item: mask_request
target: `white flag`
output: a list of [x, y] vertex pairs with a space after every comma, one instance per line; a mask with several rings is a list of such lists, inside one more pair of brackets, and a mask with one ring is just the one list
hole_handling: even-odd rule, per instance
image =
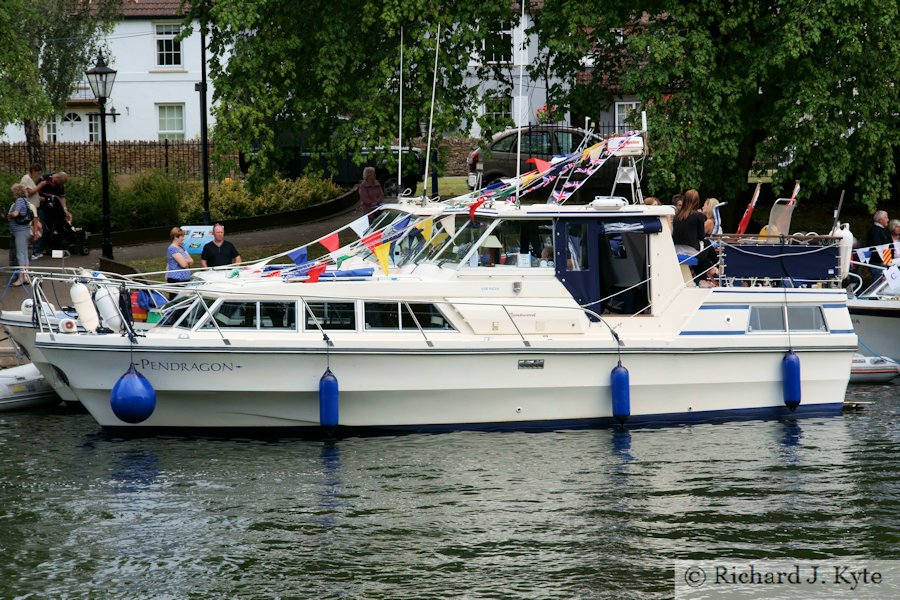
[[357, 236], [361, 238], [369, 227], [369, 221], [367, 216], [362, 216], [350, 223], [349, 226], [357, 235]]

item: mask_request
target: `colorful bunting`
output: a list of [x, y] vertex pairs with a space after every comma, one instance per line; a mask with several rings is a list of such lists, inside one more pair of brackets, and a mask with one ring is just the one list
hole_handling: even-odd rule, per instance
[[304, 246], [303, 248], [299, 248], [288, 253], [288, 257], [293, 261], [295, 265], [300, 265], [308, 260], [307, 256], [307, 250]]
[[382, 243], [382, 233], [378, 231], [362, 238], [361, 241], [370, 251], [374, 251], [375, 247]]
[[365, 216], [360, 217], [349, 224], [349, 227], [356, 233], [359, 238], [362, 238], [366, 231], [369, 227], [369, 222], [368, 217], [364, 215]]
[[339, 246], [339, 239], [337, 233], [333, 233], [318, 241], [330, 252], [333, 252], [337, 250]]
[[308, 278], [304, 283], [314, 283], [318, 281], [321, 274], [326, 270], [327, 266], [326, 264], [319, 264], [309, 269], [307, 274]]
[[433, 226], [434, 218], [432, 217], [416, 223], [414, 227], [422, 231], [423, 236], [427, 242], [431, 239], [433, 231]]
[[469, 206], [469, 215], [471, 220], [474, 220], [477, 209], [487, 201], [488, 197], [482, 197], [481, 199], [474, 203]]
[[388, 275], [389, 261], [388, 263], [391, 243], [386, 243], [375, 247], [373, 251], [377, 258], [385, 274]]

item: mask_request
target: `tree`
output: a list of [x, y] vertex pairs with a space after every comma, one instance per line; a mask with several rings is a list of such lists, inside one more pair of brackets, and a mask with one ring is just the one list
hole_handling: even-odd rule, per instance
[[6, 0], [0, 8], [0, 18], [7, 32], [23, 32], [0, 49], [0, 71], [5, 76], [0, 79], [0, 124], [20, 122], [24, 125], [30, 162], [43, 163], [39, 133], [39, 122], [62, 114], [75, 85], [82, 79], [84, 70], [93, 63], [101, 36], [110, 30], [121, 9], [121, 0], [95, 0], [88, 2], [77, 0]]
[[857, 201], [871, 207], [890, 197], [900, 139], [898, 123], [900, 92], [895, 78], [900, 71], [900, 10], [895, 0], [821, 0], [817, 2], [734, 0], [730, 2], [642, 2], [636, 8], [624, 3], [587, 3], [568, 0], [545, 0], [534, 30], [554, 50], [556, 73], [570, 80], [586, 61], [594, 63], [591, 80], [563, 91], [569, 106], [585, 107], [585, 99], [604, 99], [601, 89], [636, 93], [649, 113], [652, 166], [649, 181], [650, 192], [662, 195], [695, 186], [705, 194], [729, 198], [748, 191], [747, 175], [752, 170], [774, 170], [773, 182], [777, 187], [798, 178], [806, 194], [850, 185]]
[[508, 1], [492, 0], [481, 2], [470, 0], [450, 3], [425, 0], [397, 0], [388, 4], [377, 0], [332, 1], [310, 0], [299, 3], [289, 0], [205, 0], [192, 3], [190, 18], [209, 25], [210, 76], [215, 86], [214, 109], [216, 124], [213, 134], [219, 148], [253, 154], [252, 173], [267, 178], [301, 141], [311, 152], [349, 151], [360, 158], [361, 147], [389, 146], [398, 135], [401, 27], [404, 41], [403, 88], [403, 141], [427, 133], [435, 55], [435, 43], [439, 38], [438, 81], [433, 132], [449, 131], [471, 122], [482, 99], [465, 77], [467, 72], [484, 75], [493, 69], [500, 78], [501, 86], [509, 86], [509, 74], [484, 62], [470, 68], [471, 58], [483, 51], [483, 41], [515, 17]]

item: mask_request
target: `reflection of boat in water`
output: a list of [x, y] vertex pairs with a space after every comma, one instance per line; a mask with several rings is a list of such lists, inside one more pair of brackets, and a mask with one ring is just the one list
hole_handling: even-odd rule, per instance
[[[509, 182], [446, 202], [404, 202], [384, 207], [374, 224], [338, 246], [338, 232], [326, 238], [334, 243], [326, 257], [250, 278], [212, 279], [187, 290], [156, 327], [140, 332], [88, 328], [63, 332], [41, 327], [34, 344], [59, 371], [97, 422], [107, 428], [232, 430], [237, 429], [350, 429], [425, 430], [593, 426], [621, 422], [686, 422], [728, 418], [841, 413], [855, 341], [840, 280], [839, 252], [834, 239], [723, 240], [719, 287], [699, 287], [676, 253], [668, 225], [671, 207], [647, 206], [608, 196], [578, 207], [556, 203], [521, 205], [508, 200]], [[603, 148], [582, 151], [537, 173], [523, 175], [522, 182], [551, 178], [602, 160]], [[745, 287], [750, 278], [793, 282], [782, 287]], [[86, 304], [78, 312], [107, 319], [110, 309]], [[34, 292], [40, 296], [44, 284], [38, 276]], [[133, 364], [139, 372], [120, 377]]]
[[34, 365], [29, 363], [0, 370], [0, 412], [27, 409], [43, 406], [48, 406], [59, 404], [60, 398]]
[[854, 355], [851, 367], [850, 381], [853, 383], [885, 383], [889, 382], [900, 375], [900, 366], [897, 362], [885, 357], [866, 356], [858, 353]]

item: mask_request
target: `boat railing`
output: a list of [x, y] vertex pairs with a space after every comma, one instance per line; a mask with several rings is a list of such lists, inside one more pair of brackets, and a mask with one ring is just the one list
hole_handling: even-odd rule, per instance
[[814, 234], [770, 235], [724, 234], [709, 237], [719, 250], [719, 279], [735, 285], [763, 280], [777, 281], [790, 286], [822, 284], [839, 287], [841, 279], [841, 238]]

